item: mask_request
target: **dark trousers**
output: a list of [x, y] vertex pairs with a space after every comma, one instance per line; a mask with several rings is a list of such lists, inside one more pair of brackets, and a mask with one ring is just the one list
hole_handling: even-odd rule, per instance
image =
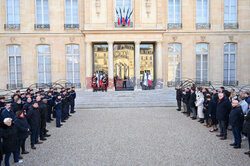
[[56, 109], [56, 126], [59, 127], [60, 126], [61, 118], [62, 115], [60, 114], [62, 114], [60, 109]]
[[[11, 152], [7, 153], [5, 155], [5, 166], [10, 166], [9, 160], [11, 155]], [[18, 162], [19, 161], [18, 158], [19, 154], [18, 156], [18, 150], [14, 151], [16, 152], [12, 152], [13, 154], [14, 162]]]
[[234, 144], [238, 145], [236, 146], [241, 146], [241, 131], [240, 127], [236, 126], [232, 126], [232, 130], [234, 138]]
[[181, 100], [177, 100], [177, 105], [179, 110], [181, 110]]
[[68, 117], [70, 115], [69, 112], [70, 111], [69, 104], [67, 104], [66, 107], [66, 116]]
[[226, 121], [220, 121], [219, 119], [219, 121], [220, 135], [224, 137], [225, 139], [227, 136], [227, 130]]
[[191, 110], [193, 114], [192, 117], [195, 118], [197, 117], [196, 110], [196, 108], [195, 107], [191, 107]]
[[46, 133], [46, 120], [44, 119], [42, 119], [41, 122], [40, 134], [40, 138], [43, 138]]
[[204, 115], [206, 123], [207, 124], [209, 124], [209, 120], [208, 122], [209, 118], [209, 114], [208, 110], [204, 110]]
[[250, 150], [250, 134], [248, 134], [248, 138], [249, 148], [249, 152]]
[[33, 145], [38, 142], [38, 138], [40, 133], [40, 128], [35, 128], [37, 129], [32, 129], [31, 132], [31, 138], [30, 136], [31, 140], [31, 146], [35, 146]]
[[64, 120], [67, 118], [67, 108], [65, 104], [62, 108], [61, 113], [61, 119]]
[[190, 114], [191, 113], [191, 109], [189, 105], [189, 104], [186, 103], [187, 110], [187, 114]]
[[25, 144], [26, 138], [22, 139], [19, 139], [19, 146], [18, 151], [18, 155], [20, 155], [20, 149], [23, 151], [21, 152], [25, 151]]
[[73, 98], [70, 104], [71, 106], [71, 112], [70, 110], [71, 113], [74, 112], [75, 102], [75, 100]]
[[47, 121], [51, 120], [52, 111], [52, 107], [50, 106], [48, 106], [48, 110], [47, 119], [46, 118]]
[[108, 92], [107, 91], [107, 84], [103, 84], [103, 86], [102, 91]]
[[53, 118], [56, 118], [56, 109], [54, 108], [52, 108], [52, 112]]

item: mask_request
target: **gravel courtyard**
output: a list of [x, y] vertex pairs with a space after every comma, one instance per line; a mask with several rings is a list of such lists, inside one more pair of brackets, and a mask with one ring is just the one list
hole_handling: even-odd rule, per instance
[[37, 145], [37, 150], [31, 150], [28, 141], [27, 148], [31, 153], [24, 155], [24, 163], [18, 165], [31, 166], [81, 166], [85, 165], [92, 166], [109, 166], [114, 165], [131, 166], [129, 165], [137, 166], [141, 165], [156, 166], [160, 165], [169, 166], [238, 166], [247, 166], [250, 162], [249, 157], [243, 154], [248, 149], [247, 141], [243, 141], [242, 149], [237, 150], [230, 147], [229, 144], [232, 143], [232, 135], [229, 130], [229, 139], [225, 141], [220, 140], [216, 137], [216, 133], [211, 133], [202, 125], [184, 116], [173, 107], [154, 107], [152, 108], [112, 108], [80, 109], [59, 129], [55, 127], [54, 123], [47, 126], [52, 136], [41, 145]]

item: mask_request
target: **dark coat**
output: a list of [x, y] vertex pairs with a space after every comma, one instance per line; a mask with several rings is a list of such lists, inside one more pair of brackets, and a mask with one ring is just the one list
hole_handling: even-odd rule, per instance
[[38, 108], [31, 107], [31, 108], [28, 112], [26, 116], [28, 121], [31, 128], [31, 129], [35, 129], [40, 128], [41, 120], [41, 118], [40, 113]]
[[2, 140], [3, 134], [4, 132], [2, 128], [0, 126], [0, 161], [3, 160], [3, 153], [4, 155], [3, 150], [3, 144]]
[[247, 134], [249, 137], [250, 135], [250, 110], [248, 113], [244, 118], [245, 120], [243, 124], [243, 132]]
[[48, 106], [44, 103], [42, 103], [39, 107], [40, 117], [41, 115], [41, 120], [46, 120], [48, 111]]
[[14, 102], [11, 107], [11, 108], [15, 114], [17, 111], [21, 111], [23, 107], [23, 105], [21, 104], [17, 104], [19, 103]]
[[244, 115], [241, 107], [236, 107], [232, 108], [232, 109], [229, 116], [229, 122], [231, 126], [236, 126], [242, 128], [243, 121], [244, 119]]
[[182, 96], [182, 89], [176, 89], [176, 100], [181, 100]]
[[4, 120], [6, 118], [12, 118], [10, 119], [15, 120], [16, 117], [13, 111], [12, 110], [8, 111], [6, 108], [2, 111], [1, 116], [2, 120]]
[[212, 95], [212, 98], [217, 104], [219, 99], [218, 97], [218, 93]]
[[29, 133], [28, 129], [30, 130], [31, 128], [26, 118], [24, 117], [25, 118], [18, 117], [14, 122], [16, 127], [18, 130], [18, 135], [19, 139], [24, 139], [28, 137]]
[[9, 127], [5, 125], [5, 127], [3, 129], [3, 150], [4, 154], [12, 152], [14, 152], [18, 149], [19, 145], [18, 135], [18, 131], [15, 125], [13, 123], [12, 126]]
[[222, 121], [227, 121], [229, 117], [229, 114], [231, 109], [231, 105], [228, 99], [229, 98], [224, 98], [226, 97], [222, 98], [220, 101], [219, 100], [217, 104], [216, 115], [217, 120]]
[[195, 107], [196, 97], [195, 91], [194, 93], [191, 93], [189, 100], [189, 106], [191, 107]]
[[187, 93], [186, 91], [186, 94], [184, 96], [183, 102], [189, 105], [189, 102], [191, 94], [189, 90]]
[[216, 117], [216, 112], [217, 106], [216, 102], [212, 99], [212, 101], [211, 99], [208, 105], [208, 114], [211, 115], [212, 122], [214, 125], [218, 123]]

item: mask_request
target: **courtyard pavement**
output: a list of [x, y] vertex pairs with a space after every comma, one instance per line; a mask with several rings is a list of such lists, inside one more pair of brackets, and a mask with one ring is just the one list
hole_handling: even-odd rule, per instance
[[[248, 166], [250, 162], [249, 157], [243, 154], [248, 148], [247, 141], [243, 141], [242, 149], [234, 149], [228, 145], [234, 141], [230, 130], [228, 140], [224, 141], [219, 140], [215, 135], [219, 133], [211, 133], [203, 125], [184, 116], [173, 107], [174, 103], [174, 92], [162, 91], [157, 91], [145, 92], [141, 92], [110, 92], [106, 93], [78, 92], [77, 105], [77, 112], [60, 128], [56, 128], [54, 122], [48, 125], [49, 133], [53, 135], [42, 144], [36, 146], [37, 150], [31, 150], [29, 144], [28, 140], [26, 144], [27, 149], [31, 153], [24, 155], [24, 162], [16, 165], [31, 166], [111, 166], [115, 165], [128, 166], [192, 166]], [[153, 107], [147, 106], [146, 102], [150, 103], [155, 101], [159, 101], [160, 106], [153, 105]], [[111, 102], [120, 101], [114, 104], [110, 103], [104, 104], [103, 100], [108, 101], [109, 97]], [[99, 103], [93, 100], [97, 95], [102, 99]], [[143, 97], [144, 95], [144, 100], [131, 96], [132, 95]], [[169, 102], [164, 105], [165, 100]], [[127, 98], [125, 100], [120, 98]], [[158, 99], [154, 98], [158, 96]]]

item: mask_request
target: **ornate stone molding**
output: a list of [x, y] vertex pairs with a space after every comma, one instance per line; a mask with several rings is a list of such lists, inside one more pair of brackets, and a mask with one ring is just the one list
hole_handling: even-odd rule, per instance
[[148, 18], [151, 12], [151, 8], [152, 4], [151, 0], [145, 0], [146, 11]]
[[206, 39], [206, 36], [201, 36], [200, 38], [203, 43]]
[[228, 37], [231, 42], [234, 40], [234, 36], [233, 35], [229, 35]]
[[14, 43], [16, 39], [14, 38], [16, 37], [10, 37], [10, 42], [13, 43]]
[[95, 0], [96, 13], [99, 17], [100, 14], [101, 2], [101, 0]]
[[41, 44], [42, 43], [44, 43], [45, 39], [45, 37], [40, 37]]
[[177, 36], [173, 36], [172, 38], [173, 42], [177, 42], [176, 41], [178, 37]]

